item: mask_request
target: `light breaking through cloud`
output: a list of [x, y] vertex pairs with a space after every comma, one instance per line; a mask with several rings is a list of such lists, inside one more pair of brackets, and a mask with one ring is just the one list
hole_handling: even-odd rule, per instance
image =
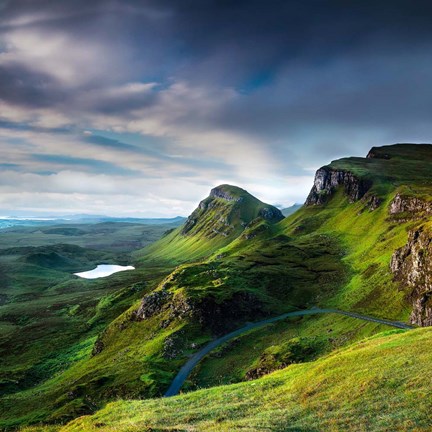
[[382, 1], [378, 2], [296, 1], [112, 1], [0, 0], [0, 213], [97, 213], [138, 216], [166, 216], [185, 215], [218, 183], [235, 183], [268, 202], [286, 205], [303, 201], [310, 187], [315, 169], [335, 158], [350, 155], [364, 156], [371, 146], [400, 142], [431, 142], [432, 76], [432, 26], [432, 8], [429, 2]]

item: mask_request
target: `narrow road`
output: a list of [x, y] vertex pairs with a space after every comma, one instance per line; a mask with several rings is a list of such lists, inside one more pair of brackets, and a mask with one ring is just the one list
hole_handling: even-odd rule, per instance
[[182, 367], [166, 392], [164, 396], [168, 397], [177, 395], [185, 381], [187, 379], [194, 368], [206, 355], [219, 346], [253, 329], [259, 328], [272, 323], [291, 317], [329, 313], [335, 313], [363, 320], [407, 330], [414, 328], [414, 327], [401, 322], [386, 320], [351, 312], [334, 309], [324, 309], [314, 308], [312, 309], [289, 312], [278, 316], [253, 323], [249, 323], [243, 327], [212, 341], [199, 351], [192, 356]]

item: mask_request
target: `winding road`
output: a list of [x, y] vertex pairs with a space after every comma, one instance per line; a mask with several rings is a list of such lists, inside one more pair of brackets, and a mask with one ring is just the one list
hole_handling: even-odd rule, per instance
[[348, 312], [336, 309], [324, 309], [315, 308], [311, 309], [289, 312], [275, 317], [252, 323], [247, 324], [247, 325], [210, 342], [203, 348], [192, 356], [182, 367], [166, 392], [164, 396], [169, 397], [177, 395], [185, 381], [187, 379], [194, 368], [206, 355], [219, 346], [253, 329], [259, 328], [272, 323], [291, 317], [329, 313], [335, 313], [363, 320], [407, 330], [414, 328], [414, 327], [401, 322], [386, 320], [373, 317], [352, 312]]

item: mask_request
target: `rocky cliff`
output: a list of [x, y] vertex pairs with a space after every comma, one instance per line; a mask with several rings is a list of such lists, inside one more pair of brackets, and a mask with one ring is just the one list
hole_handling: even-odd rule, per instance
[[323, 205], [338, 187], [342, 186], [351, 203], [363, 198], [363, 197], [372, 185], [371, 181], [367, 179], [359, 178], [349, 171], [335, 169], [329, 166], [326, 166], [321, 168], [316, 172], [313, 186], [306, 200], [305, 205]]
[[409, 213], [410, 218], [432, 215], [432, 202], [421, 199], [417, 197], [411, 196], [405, 196], [399, 193], [398, 192], [390, 204], [389, 211], [390, 215], [398, 215], [404, 213]]
[[396, 280], [409, 290], [409, 296], [412, 302], [413, 306], [411, 317], [411, 323], [421, 326], [432, 326], [432, 232], [424, 226], [418, 228], [410, 231], [407, 244], [395, 251], [392, 257], [390, 266]]

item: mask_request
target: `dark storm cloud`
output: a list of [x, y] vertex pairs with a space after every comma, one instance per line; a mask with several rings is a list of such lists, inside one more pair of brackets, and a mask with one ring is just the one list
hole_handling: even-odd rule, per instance
[[[16, 29], [40, 30], [50, 38], [60, 32], [73, 38], [74, 43], [85, 52], [87, 40], [96, 40], [113, 48], [113, 58], [124, 47], [134, 59], [134, 64], [118, 64], [118, 69], [98, 70], [84, 82], [63, 84], [47, 71], [31, 71], [31, 66], [15, 64], [0, 67], [0, 98], [26, 106], [44, 106], [61, 102], [66, 111], [83, 108], [93, 112], [105, 114], [125, 113], [140, 108], [146, 108], [158, 104], [157, 92], [100, 94], [89, 103], [77, 93], [78, 89], [85, 91], [101, 89], [102, 81], [122, 82], [126, 80], [156, 81], [162, 84], [168, 79], [182, 79], [194, 83], [230, 86], [241, 92], [252, 93], [258, 89], [270, 87], [278, 80], [284, 69], [301, 65], [300, 74], [305, 71], [306, 77], [294, 76], [281, 91], [289, 97], [290, 87], [301, 87], [310, 80], [307, 70], [313, 70], [314, 79], [320, 80], [320, 70], [326, 71], [329, 63], [338, 58], [376, 55], [394, 53], [399, 56], [409, 56], [412, 44], [420, 44], [427, 53], [432, 42], [432, 27], [430, 23], [432, 7], [431, 2], [381, 1], [346, 2], [342, 1], [209, 1], [70, 1], [60, 2], [51, 0], [29, 1], [14, 0], [1, 3], [0, 34]], [[365, 109], [361, 100], [377, 94], [373, 86], [375, 75], [372, 69], [361, 76], [354, 77], [357, 81], [359, 103], [347, 110], [333, 105], [326, 112], [352, 118], [364, 116]], [[314, 120], [318, 100], [328, 99], [339, 83], [328, 77], [322, 87], [312, 93], [305, 92], [296, 112]], [[227, 106], [232, 124], [246, 116], [247, 123], [251, 121], [251, 115], [244, 116], [244, 107]], [[282, 104], [278, 113], [278, 106], [273, 106], [271, 119], [283, 118], [286, 104]], [[398, 76], [409, 81], [417, 80], [416, 71], [405, 71]], [[383, 97], [390, 96], [395, 89], [390, 85], [380, 90]], [[380, 64], [375, 72], [379, 73], [386, 64]], [[259, 125], [262, 113], [258, 113], [256, 119]], [[426, 65], [426, 74], [431, 72], [430, 65]], [[300, 115], [290, 112], [297, 119]], [[262, 98], [265, 105], [266, 97], [265, 93]]]
[[62, 99], [62, 90], [55, 81], [49, 74], [37, 72], [18, 64], [0, 65], [0, 98], [5, 101], [24, 106], [38, 107], [51, 106]]

